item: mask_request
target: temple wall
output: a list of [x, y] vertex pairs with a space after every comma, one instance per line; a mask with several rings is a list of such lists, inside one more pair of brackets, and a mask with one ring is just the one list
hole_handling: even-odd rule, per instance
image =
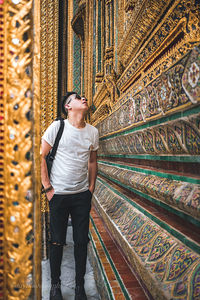
[[199, 242], [200, 222], [200, 84], [200, 49], [199, 4], [195, 1], [119, 1], [110, 1], [92, 1], [93, 5], [89, 5], [89, 1], [79, 1], [79, 8], [73, 19], [72, 26], [76, 33], [82, 38], [78, 25], [81, 17], [84, 22], [84, 37], [83, 42], [85, 54], [85, 64], [89, 65], [84, 74], [85, 91], [90, 103], [89, 121], [98, 128], [100, 136], [100, 148], [98, 154], [98, 178], [93, 200], [96, 208], [113, 237], [122, 249], [130, 264], [144, 283], [154, 299], [198, 299], [200, 295], [198, 279], [200, 271], [200, 246]]

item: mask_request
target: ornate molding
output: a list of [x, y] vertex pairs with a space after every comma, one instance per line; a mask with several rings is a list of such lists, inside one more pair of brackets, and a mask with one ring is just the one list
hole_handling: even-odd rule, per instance
[[[132, 84], [148, 76], [148, 74], [154, 70], [153, 78], [155, 78], [168, 68], [173, 65], [173, 63], [183, 57], [187, 52], [193, 48], [195, 44], [198, 45], [200, 41], [200, 30], [198, 24], [199, 17], [198, 6], [194, 4], [194, 1], [190, 0], [189, 2], [184, 0], [179, 0], [174, 3], [160, 23], [156, 26], [154, 30], [148, 38], [144, 38], [138, 37], [137, 41], [134, 42], [134, 47], [125, 42], [124, 41], [123, 48], [126, 45], [126, 52], [122, 47], [119, 51], [120, 61], [126, 68], [118, 81], [118, 86], [120, 90], [124, 91]], [[134, 24], [133, 29], [137, 28]], [[142, 43], [138, 44], [141, 40], [142, 39]], [[149, 78], [148, 82], [153, 79]], [[133, 43], [131, 39], [129, 43]], [[130, 46], [132, 50], [128, 50]], [[148, 18], [144, 19], [148, 21]], [[140, 32], [136, 33], [140, 35]], [[126, 36], [130, 37], [130, 34]]]
[[131, 14], [131, 24], [129, 29], [122, 40], [118, 49], [118, 53], [120, 58], [123, 65], [126, 66], [129, 59], [134, 57], [137, 52], [139, 46], [141, 46], [144, 42], [145, 37], [157, 22], [170, 2], [169, 0], [167, 1], [161, 0], [163, 1], [149, 0], [151, 1], [137, 0], [133, 6], [132, 0], [130, 4], [130, 2], [125, 5], [125, 10], [130, 9], [131, 4], [132, 9]]
[[84, 26], [85, 18], [85, 14], [86, 4], [81, 4], [83, 5], [79, 6], [78, 10], [73, 18], [71, 22], [72, 27], [74, 31], [80, 38], [82, 42], [84, 42], [85, 34], [85, 24]]
[[102, 105], [101, 104], [97, 111], [95, 111], [92, 115], [90, 120], [94, 127], [98, 121], [104, 119], [105, 114], [109, 114], [109, 113], [111, 110], [109, 98], [108, 99], [104, 101]]
[[136, 4], [138, 1], [136, 0], [126, 0], [125, 3], [125, 10], [126, 12], [130, 10], [133, 10], [134, 9]]
[[122, 154], [139, 154], [162, 155], [189, 155], [200, 155], [200, 114], [191, 117], [187, 117], [177, 120], [173, 121], [169, 121], [165, 124], [154, 126], [150, 128], [139, 130], [135, 132], [122, 134], [118, 136], [112, 137], [108, 139], [102, 140], [100, 144], [99, 154], [107, 155]]
[[200, 78], [199, 74], [200, 66], [199, 62], [200, 52], [200, 48], [196, 47], [186, 56], [167, 71], [163, 72], [161, 76], [157, 78], [149, 84], [145, 86], [144, 81], [141, 82], [140, 85], [133, 86], [113, 108], [112, 113], [103, 121], [98, 123], [98, 128], [101, 136], [115, 132], [124, 130], [131, 127], [141, 125], [151, 120], [160, 118], [171, 113], [182, 110], [197, 104], [200, 100], [199, 93]]
[[[46, 129], [57, 116], [57, 93], [58, 71], [58, 15], [59, 13], [58, 2], [53, 0], [41, 0], [41, 134], [43, 134]], [[48, 211], [48, 205], [45, 195], [42, 195], [41, 208], [42, 212]]]
[[115, 164], [109, 165], [100, 161], [98, 164], [98, 171], [105, 176], [111, 180], [113, 179], [118, 181], [120, 184], [124, 185], [128, 188], [133, 188], [134, 190], [142, 192], [144, 195], [148, 195], [167, 205], [169, 208], [172, 207], [177, 211], [177, 214], [179, 214], [179, 210], [187, 214], [193, 219], [200, 221], [200, 217], [199, 213], [200, 207], [199, 201], [200, 195], [200, 185], [171, 179], [171, 178], [160, 177], [160, 176], [153, 174], [147, 174], [139, 172], [131, 170], [127, 170], [126, 165], [125, 168], [116, 166]]

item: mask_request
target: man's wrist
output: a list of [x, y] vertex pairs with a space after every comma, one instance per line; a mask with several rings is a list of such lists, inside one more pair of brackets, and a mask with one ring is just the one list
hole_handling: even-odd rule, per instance
[[89, 186], [89, 190], [93, 193], [94, 189], [94, 186]]
[[47, 193], [53, 189], [53, 186], [51, 184], [50, 186], [42, 190], [45, 192], [46, 193]]

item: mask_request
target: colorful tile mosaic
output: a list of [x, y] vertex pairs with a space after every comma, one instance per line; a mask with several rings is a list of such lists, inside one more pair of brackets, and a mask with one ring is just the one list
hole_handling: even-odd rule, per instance
[[94, 203], [104, 220], [111, 233], [115, 236], [116, 241], [121, 245], [126, 253], [128, 259], [132, 266], [138, 273], [146, 285], [155, 300], [174, 299], [198, 299], [200, 296], [199, 282], [200, 264], [200, 256], [195, 252], [187, 247], [177, 239], [135, 208], [127, 201], [112, 189], [105, 185], [102, 180], [97, 180], [97, 184], [94, 196]]
[[[92, 247], [96, 257], [98, 257], [98, 274], [100, 270], [101, 272], [96, 279], [98, 286], [99, 284], [99, 279], [103, 276], [103, 284], [105, 288], [101, 286], [99, 288], [101, 299], [124, 299], [128, 300], [135, 299], [149, 299], [146, 295], [137, 278], [130, 269], [130, 267], [125, 260], [123, 256], [118, 250], [117, 245], [108, 233], [107, 229], [104, 224], [97, 212], [93, 207], [91, 211], [90, 234], [90, 238]], [[106, 287], [107, 291], [107, 295], [104, 293]], [[95, 270], [97, 269], [96, 264], [94, 264]]]
[[[200, 67], [200, 47], [196, 47], [187, 55], [183, 58], [175, 65], [165, 72], [159, 77], [154, 80], [143, 89], [138, 92], [134, 90], [134, 88], [125, 94], [123, 98], [125, 102], [109, 116], [97, 125], [101, 136], [129, 127], [147, 122], [153, 118], [156, 119], [160, 118], [165, 115], [195, 104], [200, 100], [199, 94], [200, 84], [200, 77], [199, 73]], [[175, 142], [177, 138], [174, 136]]]
[[160, 155], [167, 154], [174, 155], [187, 154], [200, 155], [200, 114], [196, 114], [198, 115], [192, 116], [184, 117], [184, 119], [180, 119], [173, 121], [168, 122], [161, 125], [154, 126], [150, 128], [138, 130], [138, 131], [116, 135], [113, 137], [102, 139], [100, 143], [100, 148], [98, 153], [101, 155], [110, 155], [123, 154], [127, 155], [134, 154], [143, 154]]
[[199, 101], [200, 93], [200, 79], [199, 81], [200, 75], [200, 50], [199, 48], [195, 48], [192, 52], [191, 55], [188, 60], [186, 65], [182, 80], [182, 85], [185, 92], [193, 103], [197, 103], [198, 99]]
[[149, 174], [141, 173], [135, 171], [124, 169], [124, 168], [112, 165], [108, 165], [103, 163], [98, 163], [98, 169], [100, 173], [111, 179], [117, 180], [121, 185], [121, 183], [129, 188], [132, 188], [138, 191], [141, 191], [144, 195], [149, 195], [153, 197], [178, 210], [181, 210], [185, 213], [189, 215], [193, 218], [200, 220], [200, 185], [184, 182]]

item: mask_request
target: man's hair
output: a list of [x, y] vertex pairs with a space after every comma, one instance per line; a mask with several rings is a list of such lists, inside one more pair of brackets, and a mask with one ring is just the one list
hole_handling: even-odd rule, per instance
[[65, 107], [65, 105], [67, 101], [67, 99], [72, 95], [77, 93], [73, 91], [69, 92], [66, 92], [66, 95], [63, 97], [62, 102], [62, 110], [63, 114], [67, 117], [68, 112], [67, 111]]

